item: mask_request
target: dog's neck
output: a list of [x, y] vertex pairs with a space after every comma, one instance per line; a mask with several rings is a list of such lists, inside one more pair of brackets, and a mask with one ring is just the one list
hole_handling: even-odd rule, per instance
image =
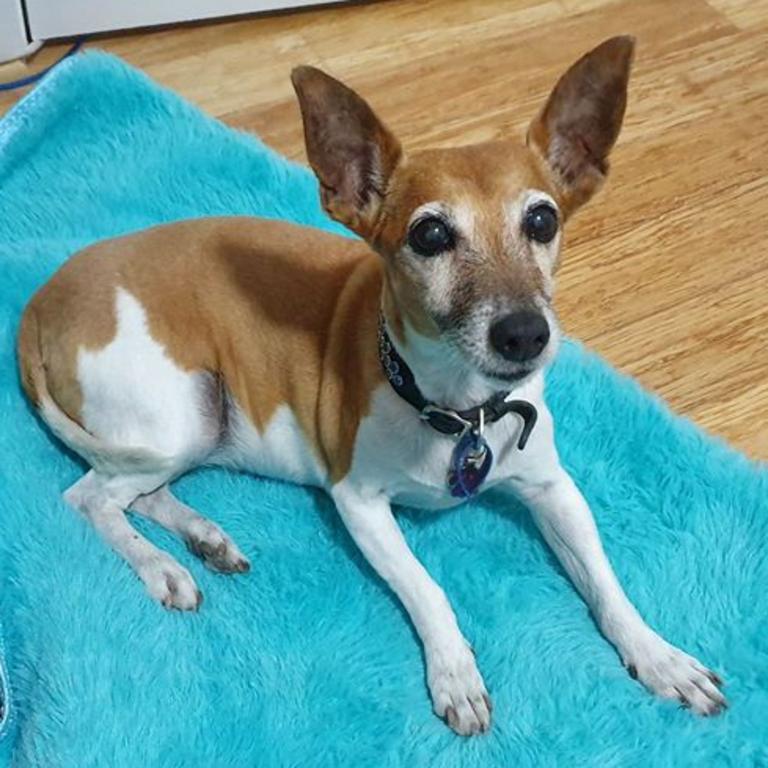
[[406, 323], [403, 327], [403, 335], [397, 336], [392, 334], [391, 325], [387, 324], [390, 342], [411, 370], [418, 388], [427, 400], [442, 407], [460, 410], [470, 408], [487, 400], [504, 387], [495, 386], [468, 364], [456, 350], [443, 340], [429, 338], [416, 332]]

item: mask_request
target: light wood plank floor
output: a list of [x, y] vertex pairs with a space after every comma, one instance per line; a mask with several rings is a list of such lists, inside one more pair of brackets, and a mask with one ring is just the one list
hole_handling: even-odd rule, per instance
[[[639, 45], [625, 128], [613, 158], [613, 174], [603, 191], [570, 225], [559, 287], [559, 307], [565, 328], [663, 397], [677, 410], [757, 458], [768, 459], [768, 37], [768, 3], [739, 0], [386, 0], [370, 3], [103, 38], [89, 43], [116, 53], [234, 127], [255, 132], [290, 157], [303, 159], [299, 116], [287, 75], [298, 62], [320, 65], [361, 91], [411, 147], [469, 142], [509, 134], [520, 135], [558, 75], [583, 52], [608, 35], [627, 32], [637, 35]], [[31, 63], [32, 69], [55, 57], [62, 48], [52, 45]], [[0, 93], [0, 112], [6, 110], [18, 95]], [[19, 73], [18, 65], [2, 72], [3, 79]]]

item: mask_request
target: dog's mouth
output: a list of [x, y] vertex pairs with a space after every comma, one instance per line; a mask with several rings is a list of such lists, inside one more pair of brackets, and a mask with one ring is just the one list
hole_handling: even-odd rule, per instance
[[520, 382], [540, 369], [540, 365], [532, 365], [525, 368], [513, 371], [503, 371], [493, 370], [487, 367], [483, 366], [480, 370], [483, 376], [487, 378], [506, 383], [507, 384], [515, 384]]
[[509, 388], [520, 384], [546, 367], [555, 356], [559, 343], [558, 333], [553, 332], [552, 337], [547, 344], [535, 358], [522, 362], [510, 363], [492, 350], [488, 348], [478, 349], [472, 345], [469, 349], [465, 348], [464, 353], [478, 373], [494, 385]]
[[488, 345], [475, 343], [457, 345], [461, 352], [462, 357], [484, 378], [493, 384], [499, 384], [507, 386], [517, 385], [545, 368], [554, 357], [558, 346], [558, 338], [555, 334], [537, 356], [529, 360], [517, 362], [512, 362], [495, 353]]
[[539, 357], [523, 364], [510, 365], [507, 361], [502, 361], [490, 351], [485, 349], [479, 350], [471, 347], [459, 347], [458, 351], [466, 364], [478, 374], [495, 390], [513, 389], [545, 367], [551, 358], [549, 350], [545, 350]]

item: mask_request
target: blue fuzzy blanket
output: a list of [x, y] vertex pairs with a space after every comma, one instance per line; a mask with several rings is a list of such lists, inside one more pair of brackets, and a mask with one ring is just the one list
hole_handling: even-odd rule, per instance
[[768, 473], [699, 431], [576, 344], [567, 344], [547, 378], [565, 463], [591, 502], [609, 554], [631, 598], [654, 627], [725, 675], [731, 708], [721, 719], [697, 719], [673, 704], [653, 699], [629, 678], [523, 511], [490, 497], [438, 516], [403, 510], [400, 519], [412, 547], [451, 598], [496, 703], [491, 733], [468, 741], [455, 736], [431, 713], [419, 645], [402, 612], [353, 548], [327, 499], [312, 490], [217, 470], [199, 471], [176, 484], [178, 495], [223, 525], [253, 561], [250, 575], [233, 577], [207, 573], [179, 542], [144, 520], [137, 527], [192, 569], [207, 599], [198, 615], [170, 614], [150, 601], [133, 573], [59, 497], [83, 471], [82, 465], [42, 430], [18, 390], [13, 349], [18, 316], [31, 294], [70, 254], [91, 241], [168, 220], [211, 214], [260, 214], [334, 229], [319, 208], [314, 181], [306, 170], [284, 160], [253, 139], [224, 128], [112, 57], [90, 53], [65, 63], [0, 123], [0, 622], [10, 689], [0, 739], [0, 761], [21, 768], [284, 766], [740, 766], [768, 765]]

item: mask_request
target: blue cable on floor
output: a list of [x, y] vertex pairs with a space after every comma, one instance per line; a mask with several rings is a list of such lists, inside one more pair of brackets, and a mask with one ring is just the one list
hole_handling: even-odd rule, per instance
[[17, 80], [4, 83], [0, 83], [0, 91], [7, 91], [19, 88], [35, 83], [65, 59], [69, 57], [78, 51], [85, 39], [81, 37], [77, 39], [67, 52], [51, 65], [36, 73]]

